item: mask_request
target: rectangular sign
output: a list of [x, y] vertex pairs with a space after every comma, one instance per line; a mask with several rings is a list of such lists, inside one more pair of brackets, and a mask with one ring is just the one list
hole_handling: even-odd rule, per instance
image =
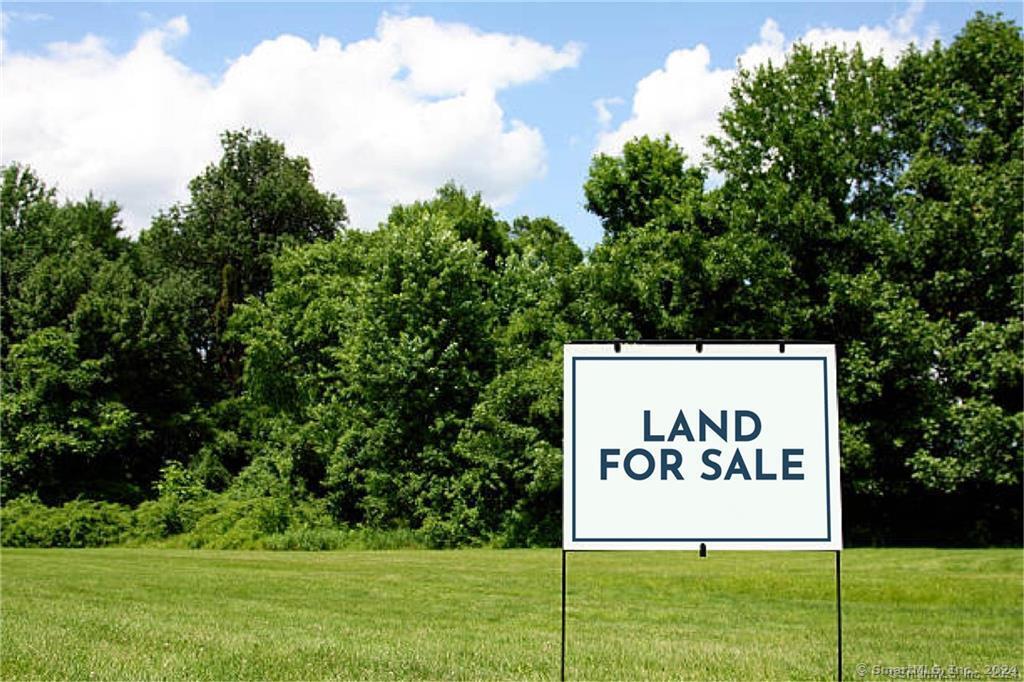
[[778, 344], [704, 344], [700, 353], [695, 344], [621, 344], [618, 351], [610, 344], [566, 344], [564, 351], [564, 456], [563, 548], [577, 550], [697, 549], [703, 543], [710, 549], [777, 550], [841, 550], [840, 466], [835, 346], [789, 344], [782, 353]]

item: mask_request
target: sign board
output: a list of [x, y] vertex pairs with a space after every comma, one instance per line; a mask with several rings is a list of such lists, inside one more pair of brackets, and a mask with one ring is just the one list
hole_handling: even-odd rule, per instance
[[698, 549], [702, 542], [709, 549], [778, 550], [837, 550], [842, 548], [835, 348], [831, 345], [787, 345], [783, 353], [777, 344], [704, 344], [699, 353], [696, 344], [621, 344], [618, 351], [610, 344], [567, 344], [564, 353], [564, 550]]

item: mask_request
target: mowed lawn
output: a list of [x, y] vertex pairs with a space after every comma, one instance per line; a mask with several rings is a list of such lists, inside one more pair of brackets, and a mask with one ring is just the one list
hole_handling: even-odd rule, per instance
[[[483, 550], [291, 553], [117, 549], [75, 550], [3, 550], [0, 554], [2, 613], [0, 679], [109, 679], [558, 678], [560, 642], [560, 550]], [[830, 553], [714, 553], [702, 560], [693, 553], [570, 553], [567, 677], [578, 679], [766, 679], [770, 678], [835, 679], [835, 613], [833, 557]], [[847, 679], [888, 679], [871, 673], [873, 666], [969, 666], [980, 672], [993, 665], [1024, 667], [1024, 567], [1021, 550], [862, 550], [843, 553], [844, 672]]]

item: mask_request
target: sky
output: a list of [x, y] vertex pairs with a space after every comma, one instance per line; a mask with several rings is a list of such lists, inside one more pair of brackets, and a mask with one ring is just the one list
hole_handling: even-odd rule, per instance
[[908, 44], [948, 43], [976, 11], [1000, 12], [1021, 24], [1021, 3], [776, 3], [482, 4], [72, 3], [64, 4], [4, 2], [0, 30], [0, 161], [28, 163], [67, 199], [93, 194], [120, 203], [126, 233], [137, 234], [158, 211], [188, 199], [187, 182], [219, 157], [219, 132], [244, 126], [263, 131], [285, 143], [288, 152], [309, 158], [317, 186], [346, 200], [353, 228], [374, 229], [394, 203], [428, 198], [448, 179], [482, 195], [504, 218], [548, 215], [565, 226], [581, 246], [590, 246], [602, 237], [598, 220], [584, 210], [583, 185], [594, 153], [616, 154], [631, 136], [670, 134], [695, 163], [703, 157], [705, 136], [713, 133], [737, 67], [780, 62], [794, 43], [854, 45], [892, 62]]

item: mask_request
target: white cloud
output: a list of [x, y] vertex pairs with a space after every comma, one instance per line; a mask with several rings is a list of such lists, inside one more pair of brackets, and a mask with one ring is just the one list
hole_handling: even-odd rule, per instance
[[882, 57], [887, 64], [894, 64], [905, 48], [912, 43], [920, 46], [934, 39], [935, 32], [933, 27], [923, 36], [915, 34], [914, 28], [924, 8], [924, 0], [913, 0], [902, 14], [896, 15], [888, 22], [887, 26], [861, 26], [853, 30], [830, 27], [821, 27], [809, 29], [799, 41], [816, 48], [826, 45], [834, 45], [850, 49], [859, 43], [866, 57]]
[[[607, 108], [598, 107], [597, 101], [599, 123], [604, 130], [598, 136], [596, 152], [619, 154], [624, 143], [633, 137], [645, 134], [658, 137], [667, 133], [682, 147], [692, 161], [698, 161], [706, 151], [705, 141], [707, 136], [718, 132], [718, 115], [728, 102], [730, 85], [737, 69], [712, 68], [710, 51], [703, 43], [695, 47], [676, 50], [669, 54], [663, 67], [652, 72], [638, 81], [633, 98], [631, 116], [614, 129], [608, 129], [612, 116]], [[770, 62], [779, 64], [797, 41], [816, 47], [830, 44], [851, 48], [859, 42], [867, 56], [881, 56], [891, 64], [910, 43], [921, 45], [934, 38], [936, 29], [932, 28], [922, 37], [914, 29], [923, 8], [923, 2], [915, 1], [901, 14], [893, 17], [886, 26], [862, 26], [853, 30], [830, 27], [811, 28], [795, 41], [787, 42], [777, 22], [770, 18], [762, 24], [758, 41], [748, 46], [735, 60], [747, 69]]]
[[759, 34], [760, 40], [746, 48], [744, 52], [737, 57], [737, 62], [746, 68], [753, 68], [771, 62], [777, 64], [781, 63], [785, 56], [785, 38], [775, 19], [768, 18], [763, 24]]
[[889, 23], [899, 35], [907, 35], [911, 33], [924, 8], [924, 0], [912, 0], [907, 9], [902, 15], [898, 15]]
[[710, 52], [703, 43], [693, 48], [677, 50], [669, 55], [663, 68], [650, 73], [638, 82], [633, 99], [632, 116], [618, 127], [599, 136], [598, 152], [617, 153], [625, 142], [634, 137], [646, 134], [658, 136], [668, 133], [692, 158], [702, 150], [702, 138], [714, 129], [715, 120], [726, 100], [729, 86], [733, 76], [733, 70], [710, 68]]
[[373, 37], [345, 45], [327, 36], [314, 43], [288, 34], [263, 42], [230, 63], [219, 81], [197, 73], [171, 55], [167, 48], [190, 31], [184, 16], [143, 34], [127, 54], [115, 54], [95, 35], [74, 43], [52, 44], [44, 55], [7, 55], [3, 61], [5, 106], [0, 114], [4, 161], [27, 162], [72, 197], [92, 190], [124, 204], [126, 225], [136, 233], [157, 210], [187, 197], [186, 182], [219, 155], [218, 136], [223, 129], [245, 126], [260, 129], [285, 142], [290, 153], [309, 157], [320, 188], [337, 192], [348, 203], [353, 225], [372, 228], [394, 202], [424, 198], [450, 177], [482, 193], [499, 207], [545, 171], [545, 147], [539, 130], [520, 121], [507, 119], [496, 98], [496, 92], [578, 64], [581, 48], [571, 43], [558, 49], [518, 36], [481, 32], [465, 25], [440, 23], [428, 18], [383, 16]]

